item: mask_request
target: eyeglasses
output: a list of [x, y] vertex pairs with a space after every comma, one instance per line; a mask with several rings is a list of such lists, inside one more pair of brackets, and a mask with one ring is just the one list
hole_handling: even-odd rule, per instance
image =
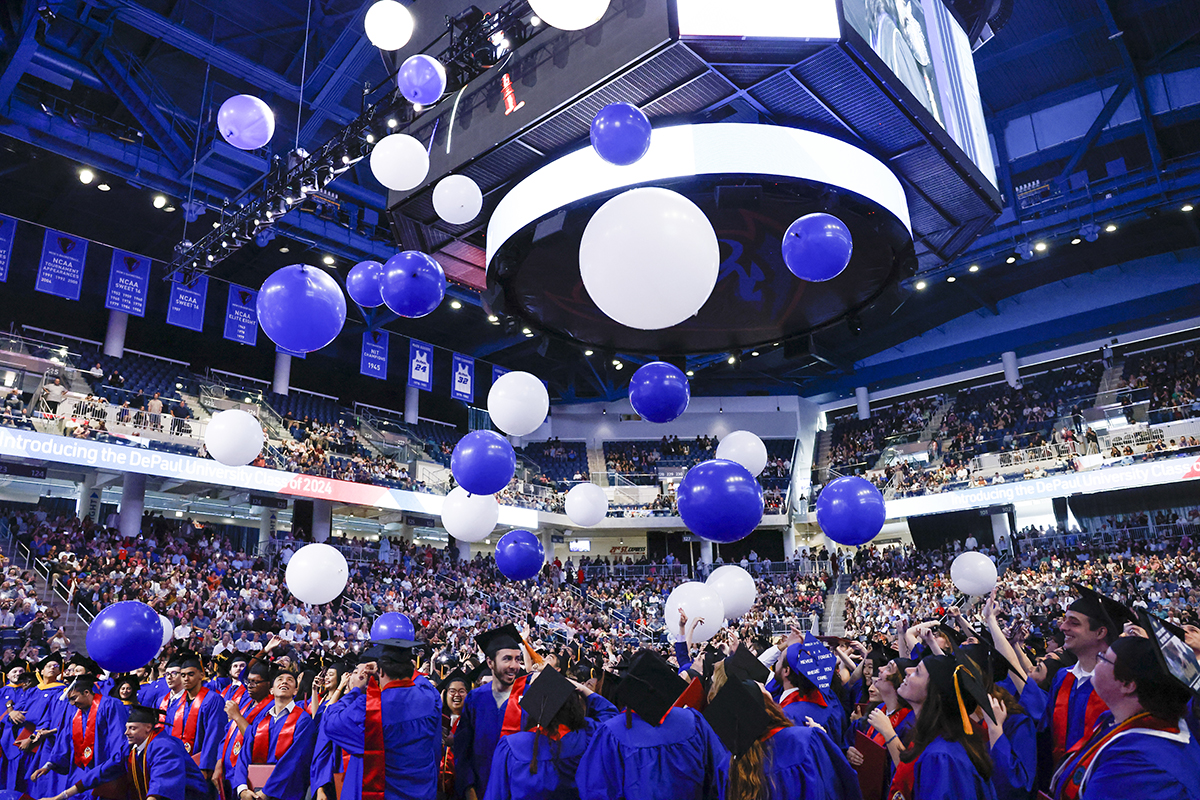
[[1098, 653], [1096, 658], [1100, 661], [1107, 663], [1111, 666], [1115, 666], [1115, 662], [1112, 658], [1106, 657], [1105, 653]]

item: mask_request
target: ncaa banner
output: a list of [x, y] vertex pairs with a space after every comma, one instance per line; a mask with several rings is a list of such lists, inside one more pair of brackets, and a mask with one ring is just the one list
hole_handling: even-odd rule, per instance
[[452, 398], [460, 400], [469, 404], [474, 402], [474, 386], [475, 364], [474, 359], [454, 352], [453, 357], [453, 365], [451, 394]]
[[224, 338], [252, 346], [256, 344], [258, 329], [256, 311], [257, 291], [232, 283], [229, 287], [224, 334]]
[[432, 371], [433, 347], [429, 344], [415, 340], [410, 340], [410, 357], [408, 375], [408, 385], [426, 391], [432, 391]]
[[496, 365], [493, 365], [492, 370], [492, 381], [493, 385], [501, 376], [511, 371]]
[[105, 304], [108, 309], [144, 317], [150, 273], [150, 260], [142, 256], [114, 249], [109, 278]]
[[202, 333], [208, 283], [208, 276], [196, 276], [189, 282], [183, 282], [179, 273], [173, 273], [166, 323]]
[[360, 371], [362, 375], [386, 380], [388, 368], [388, 351], [389, 337], [387, 331], [366, 331], [363, 335]]
[[14, 218], [0, 215], [0, 282], [6, 282], [14, 242], [17, 222]]
[[59, 232], [48, 228], [45, 233], [44, 244], [35, 287], [38, 291], [77, 301], [80, 296], [82, 280], [88, 244], [86, 240]]

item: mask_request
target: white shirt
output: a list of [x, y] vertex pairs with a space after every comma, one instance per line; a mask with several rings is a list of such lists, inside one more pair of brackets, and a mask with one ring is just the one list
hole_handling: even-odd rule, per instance
[[[290, 701], [287, 705], [280, 709], [277, 704], [273, 704], [267, 711], [270, 716], [277, 719], [290, 713], [295, 707], [294, 701]], [[236, 790], [236, 794], [240, 795], [242, 791], [249, 790], [248, 784], [240, 784]]]

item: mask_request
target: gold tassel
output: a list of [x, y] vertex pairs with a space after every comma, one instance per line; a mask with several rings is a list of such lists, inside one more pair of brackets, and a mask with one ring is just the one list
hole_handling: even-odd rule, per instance
[[961, 689], [959, 685], [958, 674], [959, 670], [963, 669], [962, 664], [955, 667], [952, 679], [954, 683], [958, 707], [963, 724], [964, 732], [968, 735], [973, 734], [973, 727], [966, 709]]

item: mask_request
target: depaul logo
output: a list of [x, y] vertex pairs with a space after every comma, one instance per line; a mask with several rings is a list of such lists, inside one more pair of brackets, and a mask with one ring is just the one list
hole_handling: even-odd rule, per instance
[[1187, 472], [1182, 477], [1183, 480], [1195, 478], [1200, 478], [1200, 456], [1193, 463]]

